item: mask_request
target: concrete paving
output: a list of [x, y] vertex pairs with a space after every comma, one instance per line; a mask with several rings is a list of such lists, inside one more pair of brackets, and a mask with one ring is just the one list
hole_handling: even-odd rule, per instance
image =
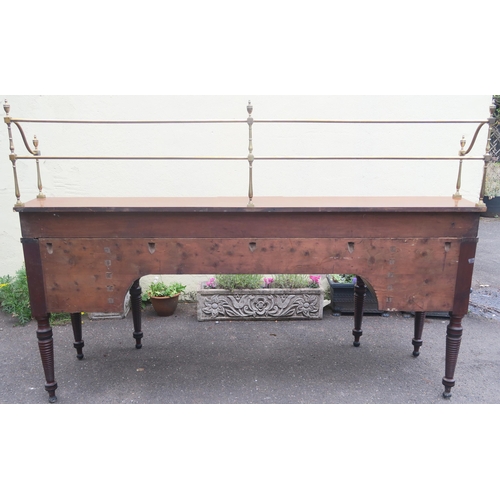
[[[425, 325], [421, 355], [415, 359], [412, 355], [413, 319], [394, 313], [389, 317], [365, 316], [360, 348], [352, 346], [352, 316], [334, 317], [328, 307], [322, 320], [269, 322], [197, 322], [195, 303], [181, 303], [173, 317], [160, 318], [149, 308], [143, 314], [143, 349], [135, 350], [131, 315], [124, 319], [84, 321], [84, 360], [76, 359], [70, 325], [54, 327], [55, 354], [58, 404], [147, 403], [229, 403], [290, 404], [294, 403], [353, 404], [499, 404], [500, 399], [500, 281], [498, 249], [500, 244], [500, 220], [483, 218], [480, 227], [480, 239], [474, 273], [470, 312], [464, 320], [464, 334], [455, 376], [456, 385], [449, 400], [442, 397], [444, 368], [446, 323], [445, 318], [428, 318]], [[1, 355], [0, 360], [0, 403], [47, 403], [43, 372], [35, 335], [36, 324], [32, 322], [24, 327], [15, 326], [15, 320], [0, 312]]]

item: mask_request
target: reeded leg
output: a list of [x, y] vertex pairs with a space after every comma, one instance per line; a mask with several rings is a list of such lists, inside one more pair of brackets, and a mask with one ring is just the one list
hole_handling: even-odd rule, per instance
[[136, 341], [136, 349], [140, 349], [142, 346], [141, 340], [143, 336], [143, 333], [141, 329], [141, 300], [142, 290], [139, 284], [139, 279], [135, 281], [130, 289], [131, 305], [132, 314], [133, 318], [134, 330], [133, 336]]
[[36, 317], [38, 327], [36, 332], [38, 340], [39, 349], [46, 380], [45, 389], [49, 394], [49, 402], [54, 403], [57, 399], [55, 392], [57, 388], [57, 384], [55, 380], [54, 371], [54, 361], [53, 340], [52, 329], [49, 322], [50, 314]]
[[352, 332], [354, 339], [353, 345], [356, 347], [360, 347], [360, 338], [362, 334], [362, 325], [363, 315], [364, 299], [366, 295], [366, 286], [363, 280], [358, 276], [356, 276], [356, 283], [354, 287], [354, 328]]
[[75, 342], [73, 343], [74, 347], [77, 351], [77, 357], [80, 361], [84, 356], [82, 350], [84, 346], [84, 342], [82, 339], [82, 321], [80, 312], [76, 313], [71, 313], [71, 320]]
[[422, 344], [422, 336], [426, 312], [415, 312], [414, 329], [414, 338], [412, 339], [412, 343], [414, 347], [413, 353], [412, 353], [415, 358], [420, 354], [419, 350]]
[[451, 389], [455, 384], [454, 375], [461, 341], [463, 328], [462, 325], [462, 320], [463, 316], [452, 315], [447, 329], [446, 348], [445, 375], [442, 382], [445, 387], [445, 391], [443, 393], [443, 397], [447, 398], [451, 397]]

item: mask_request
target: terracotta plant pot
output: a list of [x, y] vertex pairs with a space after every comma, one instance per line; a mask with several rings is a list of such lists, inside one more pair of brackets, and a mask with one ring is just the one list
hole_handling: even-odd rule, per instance
[[150, 300], [157, 315], [162, 317], [169, 316], [173, 315], [177, 307], [179, 297], [180, 293], [172, 297], [150, 297]]

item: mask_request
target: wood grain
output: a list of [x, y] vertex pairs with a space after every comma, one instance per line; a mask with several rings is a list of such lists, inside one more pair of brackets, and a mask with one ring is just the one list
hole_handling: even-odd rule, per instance
[[115, 237], [166, 238], [172, 237], [189, 238], [219, 237], [224, 238], [238, 237], [257, 238], [287, 237], [326, 238], [338, 237], [355, 238], [375, 238], [379, 236], [401, 238], [460, 237], [476, 237], [479, 218], [476, 213], [464, 212], [425, 213], [419, 212], [401, 212], [388, 213], [384, 212], [302, 213], [284, 213], [280, 212], [258, 213], [243, 212], [239, 213], [197, 213], [139, 212], [126, 213], [46, 212], [44, 213], [21, 213], [21, 225], [23, 236], [31, 238], [50, 237], [78, 238], [82, 237], [105, 238]]
[[123, 299], [128, 289], [138, 277], [149, 274], [243, 274], [250, 273], [273, 274], [281, 273], [302, 274], [347, 273], [360, 275], [372, 285], [377, 296], [380, 310], [450, 310], [453, 304], [456, 275], [461, 244], [458, 239], [342, 238], [225, 238], [116, 239], [70, 238], [41, 238], [40, 243], [48, 307], [51, 312], [77, 311], [114, 312], [123, 307]]

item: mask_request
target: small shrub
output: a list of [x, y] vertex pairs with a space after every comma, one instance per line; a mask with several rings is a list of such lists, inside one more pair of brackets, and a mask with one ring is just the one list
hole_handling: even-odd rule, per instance
[[233, 275], [217, 275], [215, 281], [218, 288], [225, 289], [231, 291], [231, 292], [236, 289], [257, 289], [262, 287], [262, 282], [263, 276], [256, 274], [235, 274]]
[[17, 271], [15, 277], [7, 276], [0, 277], [0, 301], [2, 309], [6, 312], [17, 318], [18, 324], [23, 325], [27, 323], [31, 320], [31, 310], [29, 300], [29, 294], [26, 273], [24, 266]]
[[266, 286], [270, 288], [290, 289], [305, 288], [319, 288], [319, 284], [321, 277], [320, 275], [308, 275], [286, 274], [278, 274], [280, 275], [275, 275], [266, 282]]
[[278, 288], [282, 289], [291, 288], [305, 288], [309, 287], [311, 281], [308, 275], [284, 274], [273, 275], [273, 281], [269, 285], [270, 288]]
[[218, 275], [209, 279], [202, 287], [206, 289], [224, 289], [233, 292], [234, 290], [266, 288], [287, 289], [310, 288], [319, 288], [319, 284], [321, 277], [320, 275], [307, 275], [285, 274], [274, 275], [273, 277], [263, 277], [263, 275], [251, 274], [235, 274], [231, 275]]

